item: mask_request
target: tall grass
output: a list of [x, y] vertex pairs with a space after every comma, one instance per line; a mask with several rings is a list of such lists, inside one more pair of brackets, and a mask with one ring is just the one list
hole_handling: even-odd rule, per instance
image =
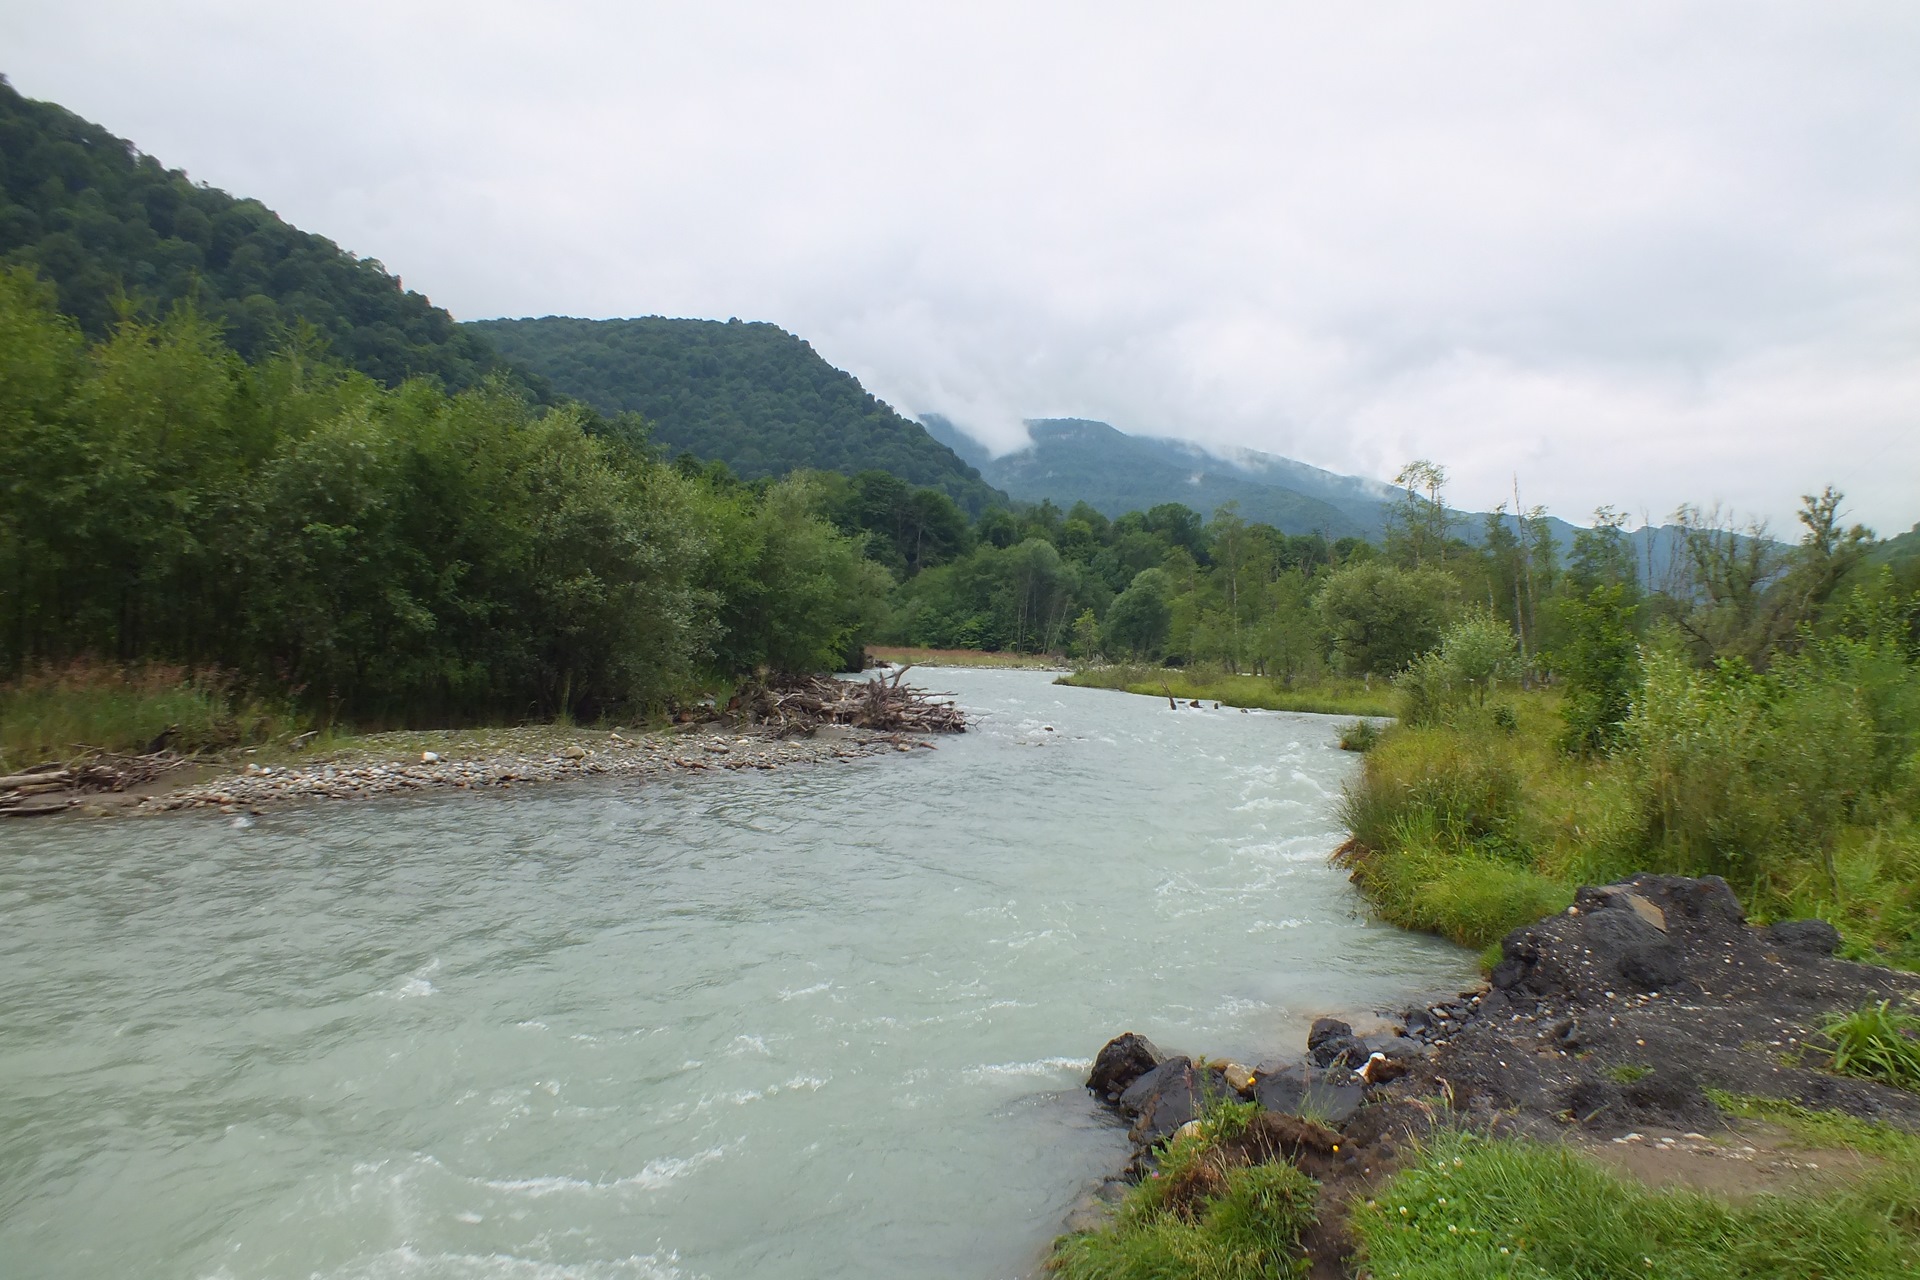
[[1056, 684], [1109, 689], [1150, 696], [1171, 696], [1182, 701], [1218, 702], [1225, 706], [1334, 715], [1385, 717], [1396, 714], [1391, 687], [1383, 683], [1371, 686], [1361, 681], [1332, 678], [1291, 685], [1270, 677], [1231, 673], [1215, 669], [1181, 669], [1128, 665], [1083, 668], [1058, 678]]
[[137, 754], [158, 743], [183, 754], [264, 741], [298, 723], [289, 712], [243, 695], [230, 681], [216, 674], [158, 665], [128, 667], [83, 661], [33, 671], [0, 687], [0, 771], [71, 759], [94, 750]]
[[1736, 1204], [1698, 1193], [1652, 1190], [1614, 1175], [1571, 1150], [1521, 1141], [1489, 1141], [1452, 1133], [1435, 1140], [1418, 1163], [1395, 1177], [1350, 1217], [1369, 1275], [1407, 1280], [1476, 1280], [1480, 1277], [1647, 1276], [1670, 1280], [1805, 1280], [1810, 1277], [1886, 1280], [1920, 1274], [1920, 1241], [1900, 1203], [1913, 1187], [1906, 1171], [1822, 1195], [1762, 1196]]
[[1549, 692], [1517, 692], [1484, 709], [1461, 704], [1429, 724], [1401, 724], [1384, 731], [1344, 801], [1344, 817], [1354, 836], [1343, 852], [1357, 883], [1388, 919], [1484, 947], [1511, 927], [1565, 904], [1578, 884], [1608, 882], [1640, 871], [1725, 876], [1759, 918], [1821, 915], [1841, 927], [1849, 955], [1920, 968], [1920, 765], [1904, 722], [1911, 668], [1882, 664], [1891, 688], [1876, 691], [1857, 665], [1832, 670], [1799, 658], [1764, 678], [1736, 668], [1701, 671], [1649, 654], [1646, 681], [1612, 755], [1577, 757], [1563, 749], [1559, 699]]
[[1908, 1012], [1893, 1009], [1889, 1000], [1882, 1000], [1826, 1022], [1820, 1032], [1834, 1045], [1832, 1067], [1837, 1072], [1878, 1080], [1908, 1089], [1920, 1090], [1920, 1018]]
[[[1157, 1171], [1130, 1191], [1108, 1228], [1061, 1238], [1047, 1269], [1070, 1280], [1262, 1280], [1305, 1272], [1296, 1256], [1300, 1235], [1315, 1220], [1316, 1183], [1288, 1163], [1231, 1164], [1217, 1156], [1218, 1144], [1244, 1129], [1255, 1108], [1250, 1104], [1225, 1103], [1211, 1108], [1197, 1129], [1174, 1138], [1161, 1155]], [[1200, 1186], [1208, 1189], [1204, 1195], [1188, 1194]]]

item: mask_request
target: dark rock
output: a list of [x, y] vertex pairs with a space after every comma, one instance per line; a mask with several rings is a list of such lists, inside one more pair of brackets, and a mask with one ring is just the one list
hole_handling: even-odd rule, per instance
[[[1515, 994], [1592, 996], [1619, 985], [1651, 992], [1678, 984], [1684, 973], [1682, 949], [1656, 919], [1665, 920], [1667, 913], [1642, 894], [1583, 889], [1573, 911], [1514, 931], [1502, 940], [1503, 959], [1492, 974], [1496, 989]], [[1704, 910], [1715, 909], [1714, 899], [1708, 896]], [[1669, 877], [1637, 877], [1642, 879], [1674, 879]]]
[[1817, 917], [1777, 922], [1766, 929], [1766, 939], [1782, 952], [1798, 957], [1832, 957], [1841, 943], [1841, 933], [1830, 923]]
[[1478, 1015], [1482, 1017], [1496, 1017], [1505, 1013], [1510, 1003], [1509, 997], [1505, 991], [1496, 989], [1490, 991], [1480, 998], [1477, 1008]]
[[1111, 1103], [1117, 1102], [1121, 1094], [1140, 1077], [1161, 1064], [1165, 1058], [1149, 1040], [1135, 1033], [1128, 1032], [1109, 1041], [1096, 1057], [1086, 1086], [1098, 1096]]
[[1232, 1091], [1220, 1074], [1207, 1067], [1197, 1067], [1184, 1057], [1175, 1057], [1136, 1081], [1122, 1097], [1123, 1110], [1131, 1098], [1135, 1120], [1128, 1135], [1136, 1145], [1149, 1146], [1163, 1141], [1188, 1122], [1196, 1118], [1210, 1101], [1229, 1096]]
[[1435, 1051], [1431, 1045], [1405, 1036], [1388, 1035], [1368, 1038], [1363, 1042], [1370, 1058], [1373, 1053], [1382, 1053], [1392, 1060], [1409, 1062], [1420, 1060], [1431, 1056]]
[[1678, 981], [1683, 971], [1681, 951], [1663, 932], [1631, 910], [1598, 911], [1586, 917], [1581, 940], [1594, 955], [1595, 964], [1602, 974], [1612, 973], [1644, 991], [1662, 990]]
[[1183, 1055], [1175, 1055], [1139, 1076], [1123, 1091], [1116, 1104], [1122, 1113], [1131, 1116], [1138, 1116], [1151, 1098], [1164, 1088], [1169, 1078], [1177, 1077], [1191, 1068], [1191, 1060]]
[[1320, 1018], [1312, 1024], [1307, 1040], [1308, 1053], [1315, 1065], [1324, 1069], [1339, 1066], [1356, 1068], [1366, 1061], [1367, 1050], [1363, 1042], [1353, 1034], [1351, 1026], [1344, 1022], [1329, 1018]]
[[1323, 1124], [1338, 1125], [1350, 1117], [1365, 1100], [1367, 1090], [1365, 1084], [1353, 1083], [1351, 1071], [1320, 1072], [1301, 1066], [1289, 1066], [1278, 1071], [1255, 1076], [1254, 1100], [1265, 1110], [1311, 1118]]
[[1254, 1077], [1253, 1098], [1263, 1109], [1278, 1113], [1297, 1114], [1307, 1091], [1309, 1073], [1300, 1066], [1287, 1066], [1271, 1071], [1262, 1070]]

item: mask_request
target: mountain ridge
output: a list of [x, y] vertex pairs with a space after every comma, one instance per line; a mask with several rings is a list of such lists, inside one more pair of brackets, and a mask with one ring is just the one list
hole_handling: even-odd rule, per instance
[[974, 514], [1005, 500], [975, 469], [926, 430], [868, 392], [853, 375], [830, 364], [805, 339], [771, 323], [647, 316], [606, 320], [548, 316], [469, 321], [462, 327], [487, 339], [507, 358], [546, 379], [556, 389], [605, 413], [638, 412], [649, 422], [658, 443], [724, 462], [743, 478], [754, 479], [804, 468], [853, 474], [866, 469], [884, 470], [912, 484], [940, 489]]

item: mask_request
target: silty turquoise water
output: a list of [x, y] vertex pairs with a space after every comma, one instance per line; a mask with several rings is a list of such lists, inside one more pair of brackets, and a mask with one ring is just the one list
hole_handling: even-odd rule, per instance
[[252, 820], [202, 816], [14, 824], [0, 832], [0, 1271], [11, 1277], [347, 1278], [1010, 1277], [1027, 1274], [1081, 1188], [1124, 1160], [1125, 1140], [1080, 1087], [1089, 1057], [1109, 1035], [1134, 1028], [1168, 1048], [1253, 1059], [1298, 1049], [1307, 1021], [1471, 976], [1471, 959], [1451, 946], [1374, 923], [1326, 855], [1341, 839], [1334, 802], [1358, 760], [1335, 749], [1338, 721], [1314, 716], [1168, 708], [1164, 700], [1052, 686], [1040, 672], [938, 671], [922, 677], [974, 710], [976, 729], [930, 750], [812, 768], [296, 808]]

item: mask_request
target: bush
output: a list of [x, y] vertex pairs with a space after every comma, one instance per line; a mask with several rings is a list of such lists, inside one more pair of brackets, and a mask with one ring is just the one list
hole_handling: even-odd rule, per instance
[[1361, 753], [1371, 750], [1378, 742], [1380, 735], [1379, 727], [1372, 720], [1356, 719], [1343, 728], [1338, 744], [1342, 750]]
[[1470, 698], [1484, 708], [1488, 695], [1502, 677], [1510, 678], [1517, 664], [1517, 640], [1509, 625], [1482, 611], [1452, 624], [1442, 632], [1438, 646], [1415, 660], [1396, 682], [1403, 696], [1402, 719], [1411, 724], [1437, 724]]

